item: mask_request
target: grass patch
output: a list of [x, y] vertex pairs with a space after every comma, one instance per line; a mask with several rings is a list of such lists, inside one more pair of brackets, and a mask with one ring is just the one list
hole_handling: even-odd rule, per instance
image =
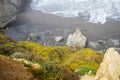
[[83, 75], [89, 72], [90, 70], [91, 72], [91, 74], [96, 74], [96, 70], [88, 67], [81, 67], [81, 69], [80, 67], [78, 71], [76, 71], [77, 74], [82, 75]]

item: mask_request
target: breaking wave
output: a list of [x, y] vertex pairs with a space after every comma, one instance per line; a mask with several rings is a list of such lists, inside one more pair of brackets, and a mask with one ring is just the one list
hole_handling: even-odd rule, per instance
[[120, 0], [33, 0], [33, 2], [31, 4], [31, 8], [35, 10], [40, 10], [40, 11], [52, 14], [55, 14], [59, 16], [66, 17], [76, 17], [80, 15], [89, 16], [89, 22], [95, 23], [99, 23], [103, 24], [107, 21], [106, 20], [110, 19], [119, 20], [120, 18]]

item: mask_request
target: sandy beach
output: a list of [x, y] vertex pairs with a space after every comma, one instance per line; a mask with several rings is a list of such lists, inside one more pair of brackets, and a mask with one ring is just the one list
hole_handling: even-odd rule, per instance
[[[66, 36], [66, 37], [70, 34], [74, 32], [76, 28], [79, 28], [83, 34], [87, 37], [89, 41], [94, 41], [104, 39], [115, 38], [120, 40], [120, 22], [118, 21], [112, 21], [114, 20], [108, 21], [104, 24], [95, 24], [87, 22], [84, 18], [83, 20], [82, 17], [68, 18], [61, 17], [51, 14], [43, 13], [39, 11], [29, 11], [31, 12], [26, 12], [18, 14], [17, 19], [14, 23], [15, 24], [10, 24], [8, 29], [5, 32], [5, 34], [13, 38], [13, 39], [20, 40], [21, 36], [23, 39], [21, 40], [24, 40], [28, 38], [24, 38], [30, 34], [28, 33], [35, 33], [44, 32], [48, 31], [52, 33], [53, 37], [60, 36]], [[21, 27], [18, 25], [26, 25], [27, 23], [27, 27]]]

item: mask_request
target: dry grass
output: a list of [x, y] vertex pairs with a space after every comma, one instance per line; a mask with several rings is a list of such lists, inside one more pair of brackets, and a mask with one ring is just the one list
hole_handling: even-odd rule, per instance
[[19, 62], [15, 61], [13, 61], [13, 60], [1, 55], [0, 56], [0, 80], [35, 80], [31, 74], [31, 73], [27, 71], [27, 70], [24, 66], [24, 65]]

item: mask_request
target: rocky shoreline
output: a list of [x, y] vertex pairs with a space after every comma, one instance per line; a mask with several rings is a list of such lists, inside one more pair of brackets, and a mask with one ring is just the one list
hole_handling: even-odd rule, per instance
[[[50, 31], [49, 30], [45, 31], [38, 31], [41, 29], [38, 29], [39, 27], [37, 26], [30, 26], [33, 24], [29, 23], [28, 22], [27, 26], [25, 25], [21, 25], [18, 27], [19, 26], [12, 27], [6, 30], [5, 29], [5, 34], [15, 40], [22, 41], [27, 40], [31, 41], [44, 45], [52, 45], [52, 46], [56, 45], [57, 46], [62, 45], [66, 45], [70, 46], [67, 43], [68, 38], [70, 34], [73, 34], [68, 31], [70, 30], [64, 29], [64, 30], [63, 34], [59, 35], [57, 35]], [[90, 40], [85, 36], [86, 40], [85, 40], [83, 48], [84, 47], [90, 48], [94, 50], [103, 52], [103, 54], [106, 50], [107, 49], [110, 47], [115, 47], [119, 52], [120, 50], [120, 42], [119, 38], [113, 38], [113, 36], [109, 37], [111, 38], [103, 39], [99, 39], [94, 41]], [[83, 38], [82, 40], [80, 35], [77, 39], [77, 36], [76, 36], [72, 39], [73, 38], [69, 39], [73, 41], [74, 44], [76, 42], [75, 39], [78, 41], [78, 39], [81, 39], [79, 40], [84, 41]], [[59, 31], [59, 28], [56, 28], [56, 31]], [[76, 33], [78, 35], [80, 34], [75, 32], [73, 33]], [[37, 27], [38, 27], [38, 28], [35, 28]], [[80, 41], [79, 43], [81, 43]], [[15, 36], [16, 35], [18, 36]]]
[[[102, 53], [89, 49], [89, 48], [78, 49], [74, 48], [76, 47], [70, 48], [66, 46], [44, 46], [33, 42], [27, 41], [18, 42], [11, 39], [5, 36], [1, 33], [0, 34], [0, 61], [1, 65], [0, 68], [2, 72], [1, 74], [0, 72], [0, 78], [4, 80], [4, 79], [15, 80], [19, 80], [23, 79], [28, 80], [45, 80], [47, 79], [52, 80], [56, 80], [60, 79], [65, 80], [119, 80], [120, 78], [120, 55], [116, 50], [115, 48], [109, 48], [104, 55]], [[22, 75], [20, 75], [24, 72], [26, 76]], [[8, 66], [3, 66], [6, 65]], [[6, 76], [8, 77], [3, 77]], [[21, 71], [22, 69], [22, 73]]]
[[[117, 22], [113, 22], [115, 21], [108, 22], [102, 25], [94, 24], [87, 22], [81, 19], [81, 17], [73, 18], [64, 18], [49, 14], [42, 13], [38, 11], [32, 11], [34, 10], [26, 11], [30, 9], [29, 8], [28, 6], [31, 0], [1, 0], [0, 3], [0, 79], [3, 80], [120, 80], [120, 35], [120, 26], [119, 28], [120, 23], [119, 21]], [[109, 48], [109, 47], [113, 47], [114, 48]]]
[[[21, 41], [28, 40], [32, 41], [45, 45], [65, 45], [67, 41], [68, 36], [74, 32], [76, 28], [79, 28], [81, 30], [82, 34], [84, 34], [87, 39], [86, 46], [84, 47], [88, 47], [93, 49], [99, 51], [105, 52], [107, 48], [112, 47], [114, 47], [120, 50], [120, 41], [119, 32], [120, 28], [114, 22], [113, 24], [115, 24], [116, 30], [115, 28], [113, 32], [112, 29], [115, 27], [110, 27], [110, 31], [109, 28], [109, 27], [111, 24], [107, 23], [104, 25], [96, 25], [85, 22], [81, 22], [80, 20], [77, 20], [81, 18], [66, 19], [60, 18], [56, 16], [54, 16], [47, 14], [43, 14], [35, 11], [31, 12], [24, 13], [24, 11], [26, 12], [26, 9], [30, 8], [28, 7], [31, 1], [32, 0], [20, 0], [14, 1], [10, 0], [0, 1], [1, 5], [2, 4], [0, 8], [1, 8], [0, 13], [0, 28], [4, 28], [7, 27], [4, 33], [8, 36], [15, 40]], [[33, 18], [35, 15], [39, 16], [40, 16], [41, 20], [39, 19], [36, 18], [36, 19]], [[48, 20], [46, 19], [52, 18], [53, 20], [53, 21]], [[32, 19], [31, 21], [31, 15], [33, 15]], [[89, 26], [85, 24], [90, 24], [90, 26]], [[59, 22], [54, 22], [54, 21], [55, 20]], [[82, 23], [86, 23], [84, 24], [82, 26]], [[60, 21], [64, 20], [63, 21], [63, 22]], [[105, 27], [107, 28], [103, 28], [104, 27]], [[35, 12], [35, 14], [33, 13]], [[40, 22], [38, 21], [40, 20]], [[108, 27], [106, 27], [107, 25]], [[93, 28], [93, 32], [92, 30]], [[103, 30], [105, 29], [105, 31]], [[105, 33], [105, 37], [104, 35]], [[29, 14], [30, 13], [32, 14]], [[46, 16], [47, 15], [47, 18]], [[45, 20], [47, 21], [44, 21]], [[78, 24], [79, 23], [81, 24]], [[85, 27], [82, 27], [83, 26]], [[109, 30], [106, 30], [107, 29]], [[96, 32], [97, 31], [99, 32]], [[107, 33], [109, 34], [106, 34]]]

